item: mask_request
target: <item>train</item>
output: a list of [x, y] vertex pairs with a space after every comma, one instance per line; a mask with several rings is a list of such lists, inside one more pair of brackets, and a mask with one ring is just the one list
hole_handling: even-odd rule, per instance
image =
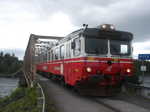
[[88, 25], [84, 24], [83, 28], [82, 28], [71, 33], [65, 37], [59, 40], [56, 44], [52, 45], [52, 47], [45, 51], [49, 54], [46, 59], [36, 64], [36, 68], [38, 73], [42, 73], [53, 80], [57, 80], [59, 82], [64, 85], [70, 86], [80, 93], [85, 95], [104, 96], [110, 96], [115, 95], [121, 92], [122, 85], [126, 82], [126, 79], [132, 77], [134, 73], [133, 66], [133, 60], [132, 56], [133, 48], [132, 46], [133, 34], [129, 32], [116, 30], [115, 26], [111, 24], [103, 24], [93, 28], [89, 28]]

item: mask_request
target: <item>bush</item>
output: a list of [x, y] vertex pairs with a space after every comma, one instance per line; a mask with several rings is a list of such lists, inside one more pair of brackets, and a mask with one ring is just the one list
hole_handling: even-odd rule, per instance
[[0, 99], [0, 112], [39, 112], [40, 109], [37, 106], [37, 93], [36, 88], [19, 88], [11, 94], [11, 96], [3, 98], [4, 99]]

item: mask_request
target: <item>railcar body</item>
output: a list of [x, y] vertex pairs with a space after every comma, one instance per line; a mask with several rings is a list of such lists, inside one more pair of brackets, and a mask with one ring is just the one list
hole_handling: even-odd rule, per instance
[[104, 96], [111, 95], [118, 93], [121, 89], [121, 87], [127, 77], [133, 77], [133, 71], [132, 48], [132, 42], [133, 36], [130, 32], [119, 31], [115, 30], [113, 26], [105, 24], [100, 26], [99, 28], [84, 28], [76, 31], [70, 34], [66, 37], [60, 40], [58, 44], [47, 51], [47, 58], [38, 64], [37, 65], [37, 70], [40, 72], [44, 72], [47, 76], [60, 81], [68, 85], [75, 87], [80, 92], [85, 94], [96, 95], [100, 95]]

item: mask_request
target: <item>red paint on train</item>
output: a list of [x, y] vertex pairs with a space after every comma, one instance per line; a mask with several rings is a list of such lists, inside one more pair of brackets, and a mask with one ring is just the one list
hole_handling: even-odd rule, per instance
[[[79, 87], [81, 86], [92, 87], [95, 85], [99, 88], [104, 87], [102, 88], [106, 89], [106, 94], [109, 86], [110, 89], [114, 88], [118, 88], [120, 89], [122, 84], [123, 84], [126, 77], [132, 77], [133, 75], [133, 67], [132, 50], [131, 43], [132, 39], [132, 35], [131, 33], [112, 30], [112, 32], [106, 25], [105, 30], [103, 29], [87, 28], [76, 31], [71, 34], [63, 40], [57, 45], [53, 47], [52, 47], [50, 52], [53, 53], [48, 61], [44, 61], [37, 64], [37, 71], [44, 72], [47, 76], [52, 77], [57, 76], [58, 81], [63, 79], [64, 83], [75, 87], [75, 86]], [[95, 42], [92, 46], [90, 42]], [[100, 46], [99, 44], [103, 44], [104, 42], [104, 46]], [[58, 54], [58, 49], [60, 49], [60, 54]], [[101, 43], [98, 44], [97, 41]], [[74, 54], [77, 53], [78, 55]], [[110, 27], [109, 24], [108, 27]], [[66, 54], [69, 53], [71, 54]]]

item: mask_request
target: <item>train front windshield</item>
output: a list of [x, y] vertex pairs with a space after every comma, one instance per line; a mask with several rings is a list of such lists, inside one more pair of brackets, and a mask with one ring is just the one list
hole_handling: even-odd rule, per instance
[[[85, 41], [85, 52], [88, 54], [103, 55], [107, 55], [109, 51], [111, 55], [127, 56], [129, 56], [131, 53], [131, 48], [130, 41], [114, 40], [103, 39], [95, 38], [86, 38]], [[108, 44], [109, 42], [109, 46]]]
[[130, 55], [131, 53], [131, 51], [130, 42], [126, 41], [116, 40], [110, 40], [110, 53], [113, 55]]
[[108, 40], [104, 39], [90, 38], [86, 38], [85, 41], [85, 50], [87, 54], [107, 54], [108, 50]]

